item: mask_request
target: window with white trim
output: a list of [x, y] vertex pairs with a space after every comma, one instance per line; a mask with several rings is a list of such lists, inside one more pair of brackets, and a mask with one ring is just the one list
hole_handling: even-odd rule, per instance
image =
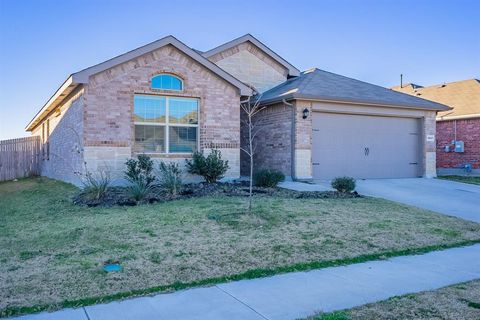
[[170, 154], [181, 153], [192, 153], [196, 151], [198, 147], [198, 99], [190, 98], [150, 95], [134, 95], [134, 109], [135, 143], [134, 148], [135, 152], [148, 153]]

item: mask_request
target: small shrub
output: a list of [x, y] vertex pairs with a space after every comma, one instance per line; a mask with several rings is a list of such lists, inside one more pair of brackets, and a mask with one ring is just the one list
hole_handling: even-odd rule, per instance
[[145, 184], [145, 181], [140, 180], [133, 183], [129, 186], [128, 185], [128, 190], [130, 195], [135, 201], [139, 201], [143, 200], [149, 195], [152, 190], [153, 185], [151, 185]]
[[181, 171], [179, 167], [178, 163], [172, 162], [168, 163], [160, 162], [159, 167], [160, 174], [159, 178], [160, 182], [160, 186], [167, 192], [172, 195], [177, 195], [180, 191], [182, 186]]
[[349, 193], [355, 190], [356, 184], [354, 179], [350, 177], [338, 177], [334, 179], [333, 179], [331, 183], [332, 188], [333, 188], [340, 192], [345, 193]]
[[266, 169], [258, 171], [254, 175], [254, 183], [256, 186], [263, 187], [275, 187], [277, 186], [279, 182], [283, 181], [285, 179], [285, 175], [281, 172], [277, 170], [273, 170]]
[[155, 178], [153, 171], [153, 162], [149, 156], [143, 154], [137, 155], [137, 159], [131, 159], [127, 160], [126, 164], [127, 168], [125, 172], [125, 176], [126, 180], [130, 182], [129, 190], [133, 198], [137, 201], [143, 200], [150, 192], [152, 188]]
[[199, 175], [203, 177], [207, 183], [213, 183], [217, 181], [222, 178], [225, 173], [229, 168], [227, 160], [221, 160], [221, 153], [219, 150], [213, 149], [211, 153], [206, 157], [203, 153], [199, 152], [195, 152], [191, 160], [186, 159], [186, 165], [188, 173]]
[[85, 174], [82, 179], [83, 189], [82, 188], [83, 193], [88, 200], [99, 200], [105, 197], [106, 194], [110, 185], [111, 181], [110, 175], [108, 171], [100, 171], [95, 175], [90, 171], [87, 170]]

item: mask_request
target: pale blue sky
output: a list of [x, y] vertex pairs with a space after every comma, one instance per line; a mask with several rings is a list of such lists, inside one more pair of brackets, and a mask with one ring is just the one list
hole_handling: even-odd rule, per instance
[[246, 33], [252, 34], [297, 67], [303, 70], [313, 66], [376, 84], [388, 87], [399, 84], [399, 74], [403, 72], [405, 81], [426, 85], [480, 77], [480, 1], [472, 0], [440, 1], [436, 0], [394, 1], [381, 0], [283, 1], [243, 1], [209, 0], [204, 1], [118, 0], [0, 0], [0, 140], [27, 135], [23, 128], [64, 80], [72, 73], [170, 34], [192, 47], [202, 50], [207, 50]]

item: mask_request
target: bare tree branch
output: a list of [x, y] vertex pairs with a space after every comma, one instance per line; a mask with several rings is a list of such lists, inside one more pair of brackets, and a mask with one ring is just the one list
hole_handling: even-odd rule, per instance
[[243, 124], [243, 128], [241, 138], [244, 143], [240, 148], [249, 158], [250, 162], [250, 166], [249, 199], [248, 212], [252, 213], [253, 183], [253, 179], [254, 159], [258, 145], [256, 138], [259, 133], [265, 125], [265, 121], [263, 120], [262, 113], [267, 107], [260, 105], [261, 95], [255, 97], [255, 101], [252, 101], [251, 97], [240, 102], [242, 112], [241, 119], [241, 124]]

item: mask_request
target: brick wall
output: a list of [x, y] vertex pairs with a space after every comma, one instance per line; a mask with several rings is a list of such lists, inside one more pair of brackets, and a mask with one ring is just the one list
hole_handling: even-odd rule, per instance
[[[63, 103], [61, 107], [49, 115], [33, 130], [32, 135], [37, 135], [42, 137], [42, 147], [41, 175], [79, 185], [81, 182], [79, 174], [83, 173], [84, 169], [83, 156], [83, 110], [84, 106], [83, 89], [78, 89], [70, 94]], [[49, 131], [47, 134], [47, 118]], [[44, 126], [42, 130], [42, 123]]]
[[[312, 117], [312, 103], [305, 101], [294, 101], [295, 109], [295, 155], [294, 159], [295, 163], [294, 169], [295, 171], [294, 175], [296, 179], [303, 180], [309, 180], [313, 178], [312, 165]], [[306, 119], [303, 119], [303, 109], [308, 109], [310, 113]]]
[[[257, 136], [255, 141], [257, 148], [254, 161], [256, 169], [276, 169], [282, 171], [286, 177], [290, 177], [294, 179], [307, 180], [312, 179], [311, 150], [311, 141], [312, 119], [311, 114], [307, 119], [303, 119], [303, 111], [306, 107], [311, 111], [311, 103], [304, 101], [294, 101], [291, 106], [281, 103], [276, 104], [269, 106], [266, 110], [259, 114], [259, 118], [264, 119], [261, 123], [263, 130]], [[241, 160], [241, 171], [243, 177], [249, 174], [249, 157], [242, 151]], [[246, 128], [242, 125], [242, 147], [246, 147]], [[293, 117], [295, 117], [295, 125], [292, 124]], [[292, 158], [294, 162], [292, 165]]]
[[[256, 121], [262, 129], [255, 138], [256, 152], [254, 159], [255, 170], [266, 169], [275, 169], [280, 171], [290, 178], [292, 170], [291, 164], [292, 138], [292, 107], [280, 103], [270, 106], [259, 114], [255, 121]], [[247, 154], [242, 151], [241, 158], [241, 172], [242, 176], [248, 176], [250, 160]], [[242, 147], [247, 149], [247, 136], [248, 132], [246, 127], [242, 125]], [[241, 117], [245, 118], [244, 113]]]
[[[480, 118], [475, 119], [453, 120], [437, 122], [437, 140], [436, 144], [437, 162], [437, 168], [458, 168], [467, 163], [471, 164], [474, 169], [480, 169]], [[460, 153], [452, 152], [446, 153], [443, 148], [447, 145], [451, 145], [451, 141], [455, 139], [455, 121], [456, 123], [456, 139], [459, 140], [464, 141], [464, 153]]]
[[[84, 132], [85, 151], [88, 156], [87, 165], [92, 168], [97, 168], [106, 163], [112, 167], [119, 179], [126, 158], [134, 155], [131, 150], [134, 143], [133, 106], [134, 94], [159, 94], [199, 98], [200, 111], [199, 125], [200, 141], [200, 149], [219, 148], [226, 159], [230, 161], [231, 168], [228, 173], [228, 177], [234, 178], [239, 176], [240, 172], [239, 148], [240, 144], [240, 97], [237, 89], [172, 46], [169, 45], [95, 75], [91, 77], [85, 91]], [[184, 90], [180, 93], [151, 89], [150, 78], [155, 75], [164, 72], [174, 74], [184, 80]], [[169, 155], [168, 157], [156, 156], [156, 158], [177, 159], [182, 162], [186, 155]]]
[[253, 44], [248, 41], [211, 56], [209, 60], [215, 63], [223, 69], [245, 83], [251, 85], [261, 93], [287, 80], [288, 70]]

